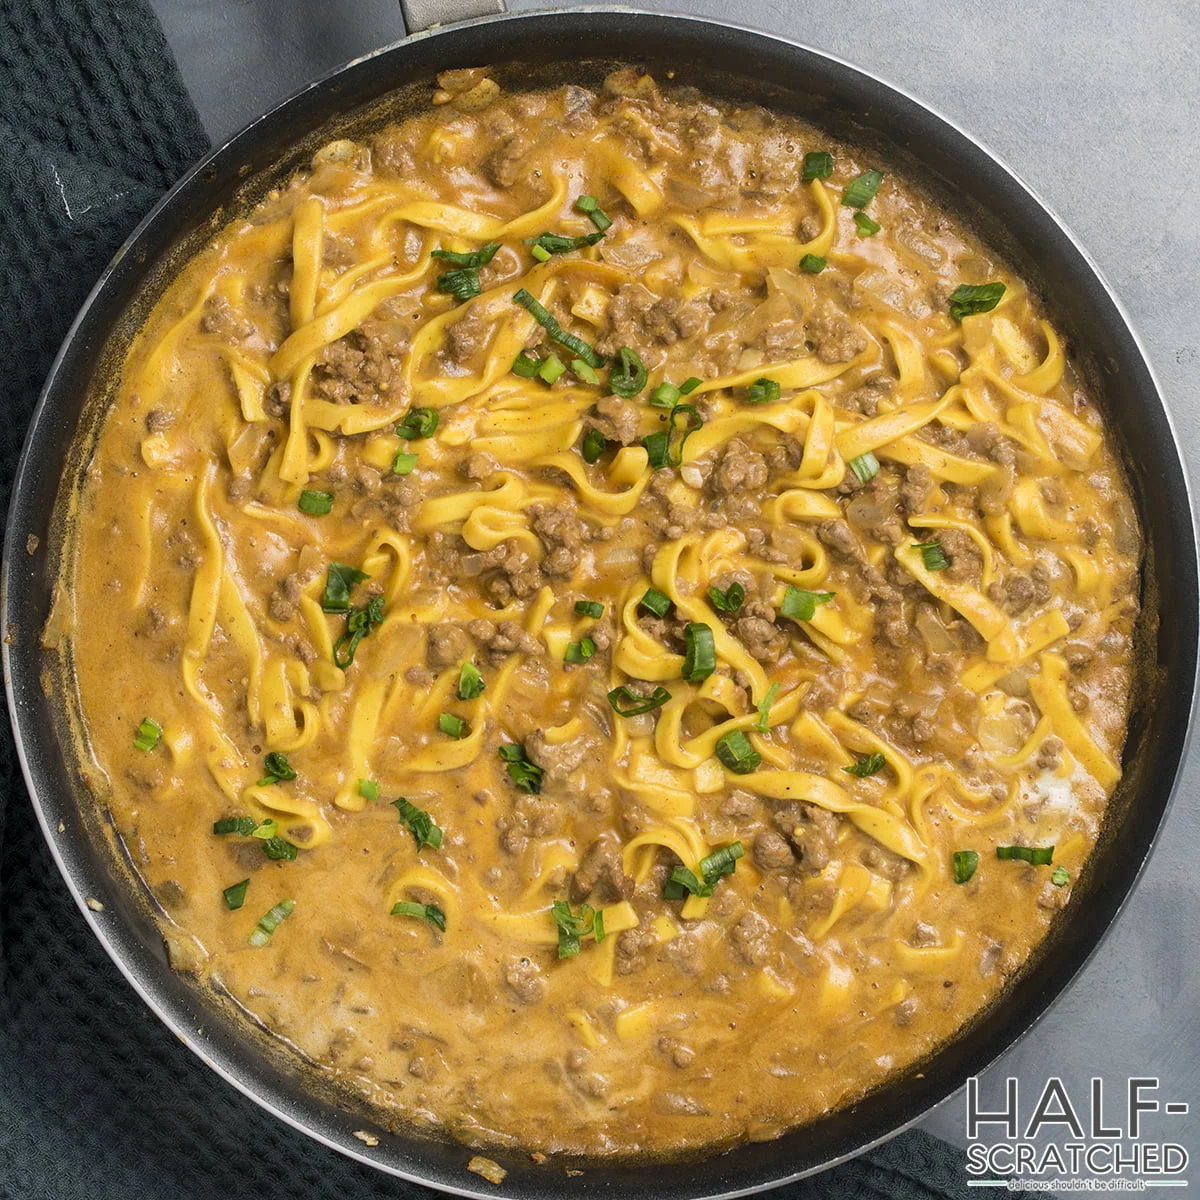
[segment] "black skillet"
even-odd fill
[[[105,948],[149,1006],[212,1068],[267,1109],[331,1147],[395,1175],[465,1195],[695,1198],[737,1195],[790,1180],[845,1160],[913,1123],[1001,1054],[1037,1020],[1095,950],[1139,875],[1169,802],[1190,723],[1197,653],[1197,555],[1187,486],[1173,432],[1152,373],[1119,305],[1080,247],[1030,191],[972,138],[910,97],[845,63],[782,39],[697,18],[650,14],[609,7],[496,17],[424,33],[339,69],[266,114],[194,168],[141,224],[107,269],[70,331],[50,374],[29,431],[8,520],[3,568],[2,637],[8,700],[26,780],[47,839],[70,890]],[[170,970],[150,903],[82,782],[67,737],[71,665],[38,649],[69,519],[66,505],[80,477],[127,341],[176,269],[229,214],[249,204],[335,133],[352,135],[402,108],[379,105],[388,92],[409,85],[426,97],[435,72],[454,67],[493,64],[514,84],[596,81],[606,68],[598,58],[636,62],[714,92],[791,111],[838,136],[872,146],[961,214],[1038,289],[1086,370],[1123,449],[1148,546],[1138,647],[1141,669],[1120,784],[1102,843],[1043,947],[995,1004],[937,1054],[857,1103],[775,1141],[742,1146],[722,1155],[670,1164],[584,1163],[584,1175],[567,1178],[558,1164],[539,1166],[520,1153],[494,1155],[510,1173],[498,1189],[464,1171],[468,1154],[458,1145],[373,1128],[261,1033]],[[490,0],[406,0],[410,27],[472,15]],[[377,1147],[354,1138],[364,1128],[379,1136]],[[89,896],[104,903],[100,913],[84,905]]]

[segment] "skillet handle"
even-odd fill
[[[505,0],[399,0],[406,29],[409,35],[429,29],[435,25],[446,25],[472,18],[498,14],[506,11]]]

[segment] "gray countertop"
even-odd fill
[[[1159,374],[1193,477],[1200,466],[1200,343],[1195,300],[1200,271],[1200,4],[1195,0],[1068,0],[1064,3],[950,4],[936,0],[847,0],[808,7],[786,0],[677,0],[641,0],[644,8],[727,18],[802,41],[852,61],[924,99],[986,143],[1039,193],[1077,235],[1125,304]],[[1148,869],[1100,951],[1042,1022],[984,1078],[983,1099],[1000,1100],[1004,1076],[1016,1075],[1030,1094],[1039,1093],[1048,1075],[1060,1075],[1081,1096],[1092,1075],[1123,1091],[1128,1075],[1161,1077],[1165,1099],[1190,1101],[1193,1115],[1169,1128],[1169,1137],[1199,1154],[1200,964],[1195,929],[1200,920],[1200,811],[1195,800],[1200,778],[1200,753],[1190,753],[1181,787]],[[395,0],[152,0],[212,138],[219,140],[314,76],[405,34]],[[962,1099],[956,1096],[924,1122],[927,1129],[960,1144],[966,1141]],[[566,6],[511,0],[513,10]]]

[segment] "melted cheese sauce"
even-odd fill
[[[465,1141],[553,1152],[640,1154],[768,1138],[853,1099],[935,1048],[996,995],[1043,935],[1091,850],[1121,768],[1141,542],[1113,444],[1035,295],[963,227],[880,164],[783,116],[721,104],[625,70],[596,95],[581,88],[503,96],[483,72],[451,72],[428,110],[362,144],[332,143],[290,184],[226,228],[181,274],[137,338],[87,476],[64,593],[94,786],[160,904],[173,956],[375,1108],[379,1121],[440,1128]],[[589,377],[512,296],[522,287],[606,359],[630,347],[649,371],[636,396],[612,396],[608,364]],[[745,852],[704,896],[664,897],[670,874],[732,844]],[[347,666],[347,613],[322,611],[332,562],[365,572],[346,601],[370,627]],[[452,263],[431,254],[498,244],[472,299],[437,290]],[[613,224],[596,243],[539,261],[525,239],[600,232],[573,202],[592,195]],[[560,958],[553,901],[603,912],[604,940],[589,921],[576,954]],[[650,461],[668,411],[649,402],[656,386],[694,378],[661,468]],[[294,860],[268,858],[262,837],[213,834],[213,822],[242,815],[296,849]],[[948,301],[958,286],[1004,283],[996,307],[955,320]],[[844,190],[868,168],[886,172],[860,232]],[[403,796],[443,832],[423,848],[391,802]],[[712,632],[715,671],[690,670],[685,653],[698,625]],[[520,351],[568,368],[553,384],[511,372]],[[262,915],[285,899],[295,908],[262,946],[249,941]],[[1053,866],[997,859],[1006,845],[1053,847]],[[620,686],[659,705],[622,718],[606,697]],[[430,437],[395,432],[415,407],[438,415]],[[801,181],[805,153],[831,152],[832,176]],[[482,694],[457,698],[464,663],[481,672]],[[392,910],[396,903],[437,907],[446,926]],[[980,855],[969,882],[954,881],[953,854]],[[283,753],[296,778],[271,781],[266,754]],[[153,749],[133,744],[143,717],[162,727]],[[245,904],[230,911],[221,893],[246,878]],[[331,497],[327,514],[302,509],[304,491]],[[670,602],[659,616],[640,603],[651,588]],[[466,722],[459,738],[438,728],[442,713]]]

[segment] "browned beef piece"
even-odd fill
[[[698,303],[682,301],[675,297],[659,297],[639,283],[621,285],[610,303],[607,314],[607,329],[596,344],[601,353],[615,355],[624,345],[636,349],[651,344],[665,346],[696,335],[703,329],[705,320],[704,311]]]
[[[203,332],[211,334],[228,341],[240,341],[252,336],[255,331],[253,323],[238,315],[230,303],[223,295],[213,294],[206,299],[204,315],[200,318],[200,327]]]
[[[769,473],[765,456],[751,449],[741,438],[732,438],[722,449],[708,478],[708,488],[716,497],[744,496],[758,491],[765,486]]]
[[[583,736],[561,744],[547,744],[543,730],[537,730],[525,739],[524,746],[530,760],[543,769],[546,783],[561,783],[575,770],[594,747],[594,742],[590,737]]]
[[[632,897],[635,888],[634,881],[623,872],[620,843],[615,834],[606,833],[601,835],[585,852],[571,881],[570,894],[572,901],[578,903],[593,897],[592,903],[611,903]]]
[[[469,311],[446,328],[446,340],[439,354],[444,361],[461,367],[469,363],[486,344],[490,331],[490,325],[473,311]]]
[[[762,830],[756,835],[753,846],[753,855],[756,865],[767,871],[778,871],[787,870],[795,865],[795,856],[789,843],[781,834],[771,830]]]
[[[734,925],[730,931],[730,941],[735,952],[747,965],[762,965],[771,958],[771,925],[766,919],[754,912],[746,912]]]
[[[522,161],[533,145],[524,134],[514,134],[505,139],[483,160],[482,169],[488,180],[496,186],[505,189],[512,188],[523,175]]]
[[[439,670],[452,666],[464,660],[469,652],[469,643],[466,635],[460,627],[451,623],[442,623],[428,628],[427,659],[430,666]]]
[[[816,805],[806,804],[790,804],[775,810],[774,823],[788,838],[796,849],[803,866],[812,871],[819,871],[831,860],[842,818]]]
[[[588,529],[582,521],[574,504],[558,506],[537,504],[527,510],[530,526],[541,542],[546,553],[541,565],[543,573],[551,577],[570,576],[579,564]]]
[[[775,624],[775,612],[771,605],[761,600],[750,600],[743,605],[733,626],[733,633],[742,643],[750,654],[760,662],[776,663],[788,649],[788,635]]]
[[[585,428],[595,428],[609,441],[625,446],[639,441],[643,407],[637,400],[626,400],[614,395],[600,398],[592,410],[584,415]]]
[[[521,1003],[531,1005],[540,1002],[545,995],[546,983],[542,977],[540,967],[529,958],[512,957],[505,962],[503,970],[503,980],[511,994]]]
[[[511,653],[518,652],[529,655],[539,654],[542,643],[514,621],[503,621],[498,624],[478,618],[468,624],[467,631],[477,642],[492,666],[499,666]]]
[[[513,542],[506,542],[483,554],[482,562],[481,591],[497,607],[503,608],[518,599],[524,599],[534,594],[542,584],[543,578],[540,567],[520,546]]]
[[[371,403],[390,393],[398,379],[398,353],[382,339],[370,336],[366,329],[357,329],[325,347],[319,354],[311,376],[313,394],[336,404]]]
[[[863,334],[849,323],[845,315],[827,303],[807,320],[806,331],[815,353],[821,362],[828,364],[837,364],[849,361],[866,349],[867,341]]]

